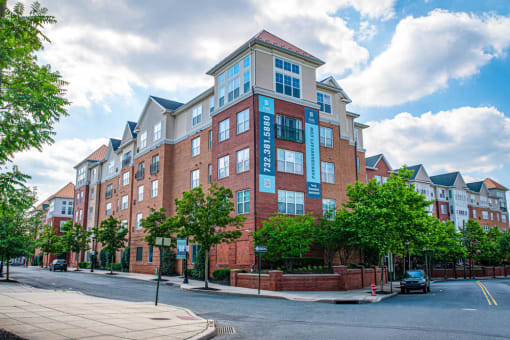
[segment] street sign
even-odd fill
[[[255,252],[267,252],[267,246],[255,246]]]
[[[177,242],[177,248],[176,259],[185,259],[186,257],[186,252],[187,248],[186,243],[186,239],[179,239],[178,237]]]

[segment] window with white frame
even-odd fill
[[[158,123],[154,125],[153,130],[153,141],[156,141],[160,139],[161,137],[161,122],[158,122]]]
[[[223,86],[219,88],[218,99],[218,106],[221,107],[224,105],[225,101],[225,87]]]
[[[489,215],[487,211],[482,211],[482,218],[484,219],[488,219],[489,217]]]
[[[329,199],[325,198],[321,200],[323,201],[322,202],[323,216],[327,216],[330,218],[334,218],[334,216],[336,212],[336,200],[334,199]]]
[[[496,218],[499,223],[500,220],[499,215],[500,214],[496,213]]]
[[[228,70],[228,78],[230,79],[237,75],[239,72],[240,66],[239,68],[239,63],[238,63],[234,65]]]
[[[237,173],[239,173],[244,172],[249,170],[249,148],[244,149],[236,152],[236,161],[237,161],[236,165]]]
[[[320,107],[320,111],[325,113],[332,114],[331,96],[330,95],[325,93],[317,92],[317,103],[318,103]]]
[[[138,230],[142,228],[141,223],[142,217],[142,213],[138,213],[136,216],[136,229]]]
[[[236,205],[237,209],[236,209],[238,214],[246,214],[250,212],[250,195],[249,190],[241,190],[243,191],[238,191],[236,194]]]
[[[112,205],[111,203],[107,203],[106,205],[105,214],[106,216],[111,215]]]
[[[63,232],[63,229],[62,229],[64,225],[66,222],[67,221],[60,221],[60,225],[59,230],[61,232]]]
[[[129,184],[129,178],[130,172],[125,172],[124,174],[123,172],[122,181],[122,185],[125,186]]]
[[[137,197],[138,202],[143,201],[144,186],[143,185],[139,185],[141,186],[138,186]]]
[[[335,181],[334,168],[334,163],[325,162],[321,162],[321,174],[322,182],[330,183],[334,183]]]
[[[94,196],[95,192],[94,188],[91,188],[90,191],[90,199],[93,200],[94,200]]]
[[[250,89],[250,71],[245,71],[243,75],[243,87],[244,93],[248,93]]]
[[[81,193],[80,191],[80,202],[84,201],[83,200],[84,194],[83,190]]]
[[[156,197],[158,194],[158,180],[155,180],[151,182],[151,197]]]
[[[237,134],[239,134],[248,130],[249,128],[249,108],[237,113]]]
[[[289,191],[283,190],[278,190],[278,212],[283,214],[304,215],[304,193],[300,192]]]
[[[202,121],[202,105],[200,104],[192,109],[192,127],[193,127],[201,123]]]
[[[93,168],[91,171],[91,181],[95,181],[97,178],[97,168]]]
[[[490,226],[488,225],[484,225],[484,232],[488,232],[490,230]]]
[[[228,86],[228,101],[230,102],[239,97],[240,93],[240,81],[239,77],[238,77],[229,81]]]
[[[128,208],[128,195],[124,195],[123,197],[122,195],[121,202],[121,210],[124,210]]]
[[[200,154],[200,137],[195,137],[197,138],[192,139],[191,146],[192,146],[191,155],[192,157]]]
[[[244,58],[243,61],[243,68],[246,68],[250,66],[250,56],[248,56]]]
[[[491,211],[490,215],[490,219],[493,220],[494,220],[494,215]]]
[[[502,222],[506,223],[507,221],[507,216],[504,214],[502,214],[501,217]]]
[[[472,212],[473,218],[477,218],[477,211],[474,209],[472,209]]]
[[[222,74],[218,76],[218,84],[221,85],[225,82],[225,73],[222,73]]]
[[[221,142],[229,138],[229,135],[230,119],[228,118],[219,123],[219,131],[218,138],[219,142]]]
[[[301,175],[303,174],[303,154],[300,152],[291,151],[282,149],[277,149],[277,171],[284,172]]]
[[[212,166],[210,163],[208,166],[208,183],[210,184],[212,181]]]
[[[66,203],[68,202],[64,201],[62,203],[61,210],[61,214],[66,214]]]
[[[441,205],[441,214],[446,214],[447,213],[446,206],[445,205]]]
[[[115,161],[110,161],[108,164],[108,172],[109,174],[113,174],[115,170]]]
[[[83,215],[83,211],[81,208],[79,211],[79,220],[82,221]]]
[[[127,228],[128,224],[128,220],[121,220],[120,223],[122,231],[123,229]]]
[[[78,185],[81,185],[85,183],[86,175],[86,167],[81,167],[78,172],[78,177],[77,179]]]
[[[224,178],[229,176],[229,155],[227,155],[218,159],[218,179]]]
[[[78,221],[79,219],[79,211],[76,211],[75,216],[75,221]]]
[[[93,217],[93,207],[90,207],[89,210],[89,219],[92,219]]]
[[[190,177],[191,181],[191,189],[192,189],[199,186],[199,169],[198,169],[191,171]]]
[[[73,202],[69,202],[68,209],[68,215],[72,215],[73,206]]]
[[[140,134],[140,149],[142,149],[146,147],[147,145],[147,131],[145,131]]]
[[[333,132],[332,128],[324,127],[325,126],[320,126],[320,145],[323,146],[331,148],[333,147]]]
[[[208,149],[211,150],[212,148],[212,130],[209,130],[208,135]]]
[[[300,83],[300,66],[280,58],[275,58],[275,92],[280,93],[298,98],[301,98]]]
[[[210,98],[209,99],[209,115],[210,117],[214,110],[214,96]]]

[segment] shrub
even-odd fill
[[[171,275],[175,273],[175,262],[176,257],[174,252],[170,250],[165,250],[163,253],[163,257],[162,270],[161,274],[164,275]]]
[[[78,262],[78,267],[81,268],[86,268],[87,266],[87,262],[85,262],[81,261],[83,262]]]
[[[121,265],[122,271],[127,272],[129,271],[130,257],[130,248],[129,246],[125,248],[122,254],[121,261]]]
[[[193,277],[193,269],[186,269],[186,270],[188,277]]]
[[[196,257],[196,261],[192,271],[192,277],[195,279],[200,280],[204,280],[205,274],[205,251],[201,248],[200,248]]]
[[[86,263],[86,268],[89,269],[91,268],[91,264],[90,263]]]
[[[113,270],[119,271],[120,269],[121,271],[121,263],[113,263]]]
[[[100,266],[102,268],[106,268],[107,266],[107,254],[105,250],[103,249],[102,249],[99,254]]]
[[[229,280],[230,276],[230,269],[220,269],[213,271],[212,276],[214,279],[220,281]]]

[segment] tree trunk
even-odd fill
[[[114,254],[111,255],[110,268],[111,270],[110,274],[113,274],[113,268]]]
[[[204,287],[207,288],[208,288],[208,280],[209,262],[209,249],[206,249],[205,252],[205,264],[204,281]]]
[[[0,277],[4,276],[3,275],[3,264],[4,260],[3,255],[0,259]]]
[[[384,253],[381,257],[381,292],[384,292]]]
[[[46,255],[47,259],[46,268],[48,268],[49,262],[49,253],[47,253],[47,257]]]
[[[7,259],[7,264],[6,277],[6,281],[9,281],[10,273],[9,259],[8,261]]]

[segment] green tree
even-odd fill
[[[51,253],[55,254],[60,253],[62,248],[61,239],[57,236],[57,232],[53,228],[53,227],[49,225],[45,225],[42,232],[37,240],[37,245],[39,249],[40,247],[41,252],[45,253],[47,258],[46,263],[47,267],[49,264],[49,254]],[[41,267],[44,265],[41,263]]]
[[[120,221],[115,219],[111,214],[106,220],[101,221],[100,228],[95,227],[93,232],[96,237],[97,241],[101,243],[104,248],[103,248],[108,254],[110,258],[110,274],[113,274],[113,265],[115,253],[120,249],[124,247],[126,240],[126,236],[129,230],[123,226]]]
[[[504,232],[498,240],[498,251],[504,265],[504,271],[506,277],[506,268],[507,262],[510,258],[510,233],[508,232]]]
[[[205,288],[208,288],[209,252],[211,247],[226,242],[232,242],[241,236],[241,231],[239,229],[243,224],[246,217],[241,215],[234,215],[235,209],[232,199],[233,195],[231,190],[223,187],[219,187],[213,182],[205,195],[201,186],[194,188],[189,191],[183,193],[182,199],[175,199],[176,209],[176,215],[175,217],[177,225],[181,226],[180,233],[180,237],[188,237],[190,241],[198,244],[205,252],[205,273],[204,282]]]
[[[484,232],[482,228],[478,222],[472,219],[469,219],[464,228],[463,233],[466,249],[468,255],[470,260],[470,276],[472,277],[473,270],[472,272],[473,261],[477,261],[480,260],[480,249],[484,247],[484,243],[486,239]]]
[[[24,255],[25,253],[24,247],[25,243],[25,235],[23,226],[19,222],[19,218],[11,216],[4,216],[0,218],[0,258],[7,260],[7,271],[6,280],[9,281],[9,259],[12,258]]]
[[[277,262],[283,260],[288,271],[292,270],[294,259],[309,251],[311,245],[314,239],[314,232],[315,218],[312,214],[307,214],[303,216],[297,215],[292,215],[276,214],[263,223],[263,227],[258,230],[253,236],[255,245],[263,245],[267,246],[267,252],[263,253],[263,258],[271,262]]]
[[[62,229],[65,234],[62,237],[63,251],[69,253],[69,258],[71,258],[72,252],[76,253],[77,261],[78,263],[78,257],[80,252],[89,250],[90,248],[89,240],[90,232],[84,229],[80,223],[74,223],[74,225],[72,220],[67,220],[62,227]],[[77,266],[76,271],[79,271],[79,266]]]
[[[124,251],[121,258],[121,266],[123,271],[127,272],[129,271],[130,257],[130,248],[128,245],[124,250]]]

